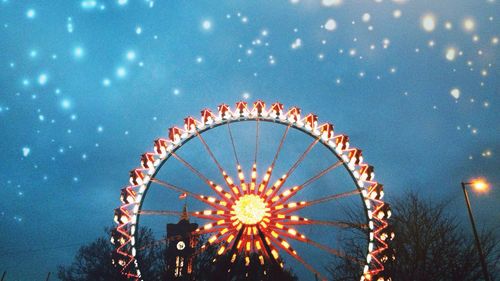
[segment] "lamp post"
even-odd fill
[[[488,184],[483,180],[477,179],[479,180],[474,180],[470,182],[463,182],[461,183],[466,203],[470,220],[471,222],[473,232],[481,264],[484,277],[486,281],[491,281],[487,269],[487,265],[485,259],[480,242],[480,240],[476,228],[472,212],[469,198],[468,194],[466,190],[466,186],[471,186],[478,191],[483,192],[487,190]]]

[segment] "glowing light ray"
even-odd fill
[[[225,233],[219,236],[216,240],[211,243],[207,241],[204,245],[203,245],[196,251],[195,251],[194,255],[198,255],[202,253],[209,248],[208,247],[208,246],[213,245],[217,245],[223,243],[227,243],[228,237],[226,236],[232,236],[234,237],[236,233],[234,230],[235,229],[229,229],[228,227],[228,232]],[[220,247],[224,246],[226,251],[227,251],[227,247],[223,245]],[[222,255],[224,253],[222,253],[218,255]]]
[[[231,249],[229,253],[229,258],[231,259],[231,263],[234,263],[236,255],[236,251],[239,247],[239,246],[241,239],[246,227],[241,227],[243,228],[239,229],[238,233],[231,246]]]
[[[173,152],[171,154],[178,160],[195,174],[201,179],[214,191],[224,200],[229,203],[233,203],[233,201],[227,196],[230,195],[230,194],[223,190],[221,186],[216,184],[205,176],[180,156]],[[215,188],[220,187],[220,189]]]
[[[293,202],[291,203],[278,205],[271,208],[271,212],[274,213],[288,214],[288,213],[302,209],[308,207],[325,202],[342,198],[358,194],[361,192],[357,189],[355,190],[346,192],[338,194],[331,195],[314,200],[310,201]]]
[[[265,250],[263,252],[264,243],[260,237],[259,235],[254,235],[253,237],[254,249],[260,254],[258,255],[262,255],[268,258],[268,256]]]
[[[311,265],[301,258],[299,254],[290,246],[287,247],[283,245],[283,242],[289,243],[283,239],[278,236],[276,237],[275,237],[271,235],[269,237],[272,242],[278,247],[280,248],[292,257],[294,258],[302,264],[310,271],[317,276],[320,280],[324,280],[324,281],[328,280],[326,278],[322,276],[322,274]]]
[[[355,224],[347,222],[337,221],[328,221],[311,219],[294,215],[290,216],[291,215],[278,215],[277,221],[284,225],[325,225],[342,228],[365,228],[368,226],[365,224]]]
[[[278,262],[279,254],[277,250],[271,245],[271,242],[269,238],[268,239],[269,234],[268,233],[264,234],[260,227],[257,226],[258,233],[258,237],[263,246],[265,250],[264,252],[266,255],[271,261],[271,263],[278,267],[279,266]]]
[[[244,174],[240,165],[237,165],[238,177],[240,181],[241,189],[243,194],[248,194],[248,187],[246,183]]]
[[[195,211],[197,212],[190,212],[186,213],[191,217],[194,217],[202,219],[211,220],[217,221],[223,218],[227,218],[229,217],[229,213],[226,215],[222,215],[224,214],[219,215],[216,211],[213,211],[214,215],[209,215],[203,214],[206,212]],[[179,216],[183,215],[183,212],[166,210],[141,210],[140,209],[139,214],[144,215],[150,215],[169,216]]]
[[[227,222],[222,224],[212,223],[206,224],[196,229],[194,232],[196,235],[209,234],[207,233],[221,232],[222,229],[231,227],[229,222]]]
[[[272,204],[272,206],[278,204],[282,203],[285,201],[290,199],[303,189],[311,184],[325,175],[329,172],[343,164],[343,161],[340,160],[335,163],[331,165],[314,176],[312,177],[302,184],[291,189],[287,190],[276,196],[271,199],[272,202],[277,197],[277,200],[273,203]]]
[[[228,210],[227,203],[224,201],[216,200],[215,198],[191,192],[183,188],[178,187],[174,185],[160,180],[155,178],[151,178],[150,181],[158,184],[171,190],[173,190],[181,194],[185,193],[187,195],[201,202],[211,206],[217,209],[221,209],[222,208]]]
[[[351,260],[358,263],[364,262],[353,257],[349,256],[344,253],[340,251],[319,243],[313,240],[306,237],[306,236],[295,230],[287,227],[279,228],[275,226],[270,226],[270,228],[280,235],[300,242],[306,243],[331,254],[339,257]],[[295,232],[297,234],[291,234]]]
[[[275,154],[273,160],[266,173],[264,177],[262,182],[260,183],[258,191],[258,194],[261,195],[265,193],[269,183],[269,179],[270,179],[280,152],[285,140],[291,125],[288,125],[282,137],[281,138],[279,145]]]
[[[272,193],[267,198],[267,199],[272,198],[278,193],[280,189],[286,181],[290,176],[296,169],[305,158],[312,149],[320,140],[321,139],[316,138],[306,149],[299,158],[292,166],[285,175],[285,176],[281,178],[283,180],[278,180],[279,184],[277,184],[273,185],[272,189]]]
[[[224,244],[220,246],[217,252],[217,255],[221,256],[222,255],[228,251],[234,241],[234,237],[236,237],[237,233],[236,229],[232,228],[228,228],[228,231],[224,233],[221,232],[219,236],[215,237],[217,238],[211,242],[210,241],[206,243],[202,246],[203,250],[210,245],[217,245],[223,243],[225,243]]]
[[[234,182],[232,178],[224,171],[223,174],[224,179],[226,183],[230,188],[230,190],[234,197],[237,198],[240,196],[242,192],[238,186],[234,184]]]
[[[252,238],[250,233],[249,235],[250,229],[249,227],[246,228],[247,232],[247,235],[243,235],[242,239],[241,240],[237,246],[237,248],[239,252],[244,254],[245,267],[246,266],[248,267],[250,264],[250,257],[249,257],[252,250]]]
[[[274,257],[268,255],[272,254],[270,252],[270,250],[268,254],[267,252],[265,243],[260,236],[261,232],[258,228],[258,231],[257,235],[253,235],[253,243],[255,252],[257,252],[259,256],[259,260],[261,265],[264,265],[266,259],[270,259]]]
[[[251,178],[250,187],[249,193],[251,194],[255,194],[256,192],[256,188],[257,170],[257,164],[255,161],[254,164],[252,166]]]
[[[208,247],[208,245],[216,245],[223,242],[227,241],[228,236],[233,235],[236,233],[233,229],[228,228],[224,228],[223,230],[218,233],[211,236],[208,240],[202,247],[203,248]]]

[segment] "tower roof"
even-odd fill
[[[183,208],[182,213],[180,217],[180,221],[183,221],[184,220],[189,222],[189,216],[187,210],[187,204],[185,201]]]

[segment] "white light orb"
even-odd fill
[[[33,9],[29,9],[26,13],[27,18],[31,19],[35,17],[36,15],[36,11]]]
[[[461,93],[459,89],[458,88],[454,88],[450,91],[450,95],[455,99],[459,99]]]
[[[38,78],[38,83],[41,85],[45,85],[47,83],[48,79],[48,75],[44,73],[42,74],[40,74]]]
[[[212,28],[212,22],[208,20],[204,20],[202,23],[202,28],[205,30],[211,30]]]
[[[421,19],[421,25],[423,29],[427,32],[431,32],[435,30],[436,24],[437,19],[436,18],[434,15],[429,13],[430,14],[425,14]]]
[[[334,6],[340,6],[343,2],[343,0],[322,0],[322,5],[327,7]]]
[[[446,59],[449,61],[454,61],[456,57],[457,53],[457,50],[455,48],[451,47],[446,50]]]
[[[475,20],[472,18],[465,18],[462,23],[463,29],[467,32],[473,32],[475,30],[476,26]]]
[[[371,18],[371,15],[368,13],[364,13],[362,17],[362,21],[365,22],[369,22]]]
[[[337,24],[335,20],[333,19],[328,19],[325,24],[324,26],[326,30],[330,31],[334,31],[337,27]]]

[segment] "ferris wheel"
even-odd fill
[[[389,205],[383,201],[383,185],[374,180],[374,167],[364,162],[361,149],[350,146],[348,135],[335,133],[333,124],[328,123],[320,124],[315,114],[301,115],[301,109],[297,107],[285,108],[283,104],[277,102],[268,107],[260,100],[250,105],[243,101],[237,102],[234,109],[225,104],[219,105],[216,111],[202,109],[200,118],[186,117],[182,127],[170,127],[167,138],[159,138],[154,141],[154,150],[141,155],[141,166],[130,172],[130,185],[121,190],[122,205],[116,209],[114,218],[117,225],[112,234],[112,241],[116,248],[113,262],[122,268],[122,273],[132,280],[141,280],[141,262],[138,258],[138,231],[145,216],[152,215],[178,216],[183,214],[179,210],[168,208],[173,205],[164,201],[156,205],[165,206],[160,210],[145,210],[148,200],[154,201],[156,196],[147,196],[151,189],[157,189],[168,194],[171,201],[178,196],[189,198],[193,211],[184,213],[201,224],[193,231],[193,235],[208,235],[208,240],[200,249],[210,246],[217,248],[216,255],[243,256],[248,265],[250,255],[256,255],[260,264],[273,263],[283,267],[288,264],[301,266],[303,271],[321,280],[327,280],[324,270],[318,267],[312,260],[331,255],[355,260],[362,267],[361,280],[391,280],[384,271],[384,264],[393,257],[389,244],[394,235],[387,221],[391,214]],[[356,226],[364,229],[363,247],[365,254],[362,260],[338,248],[334,240],[353,224],[339,218],[342,212],[342,200],[346,200],[360,209],[358,220],[364,222]],[[324,178],[334,172],[349,179],[341,183],[343,190],[338,187],[329,187],[333,180]],[[188,143],[195,143],[198,152],[192,152]],[[286,152],[286,146],[291,146],[293,150]],[[160,176],[163,171],[168,171],[165,177]],[[291,141],[293,133],[298,135]],[[318,257],[310,253],[317,251]]]

